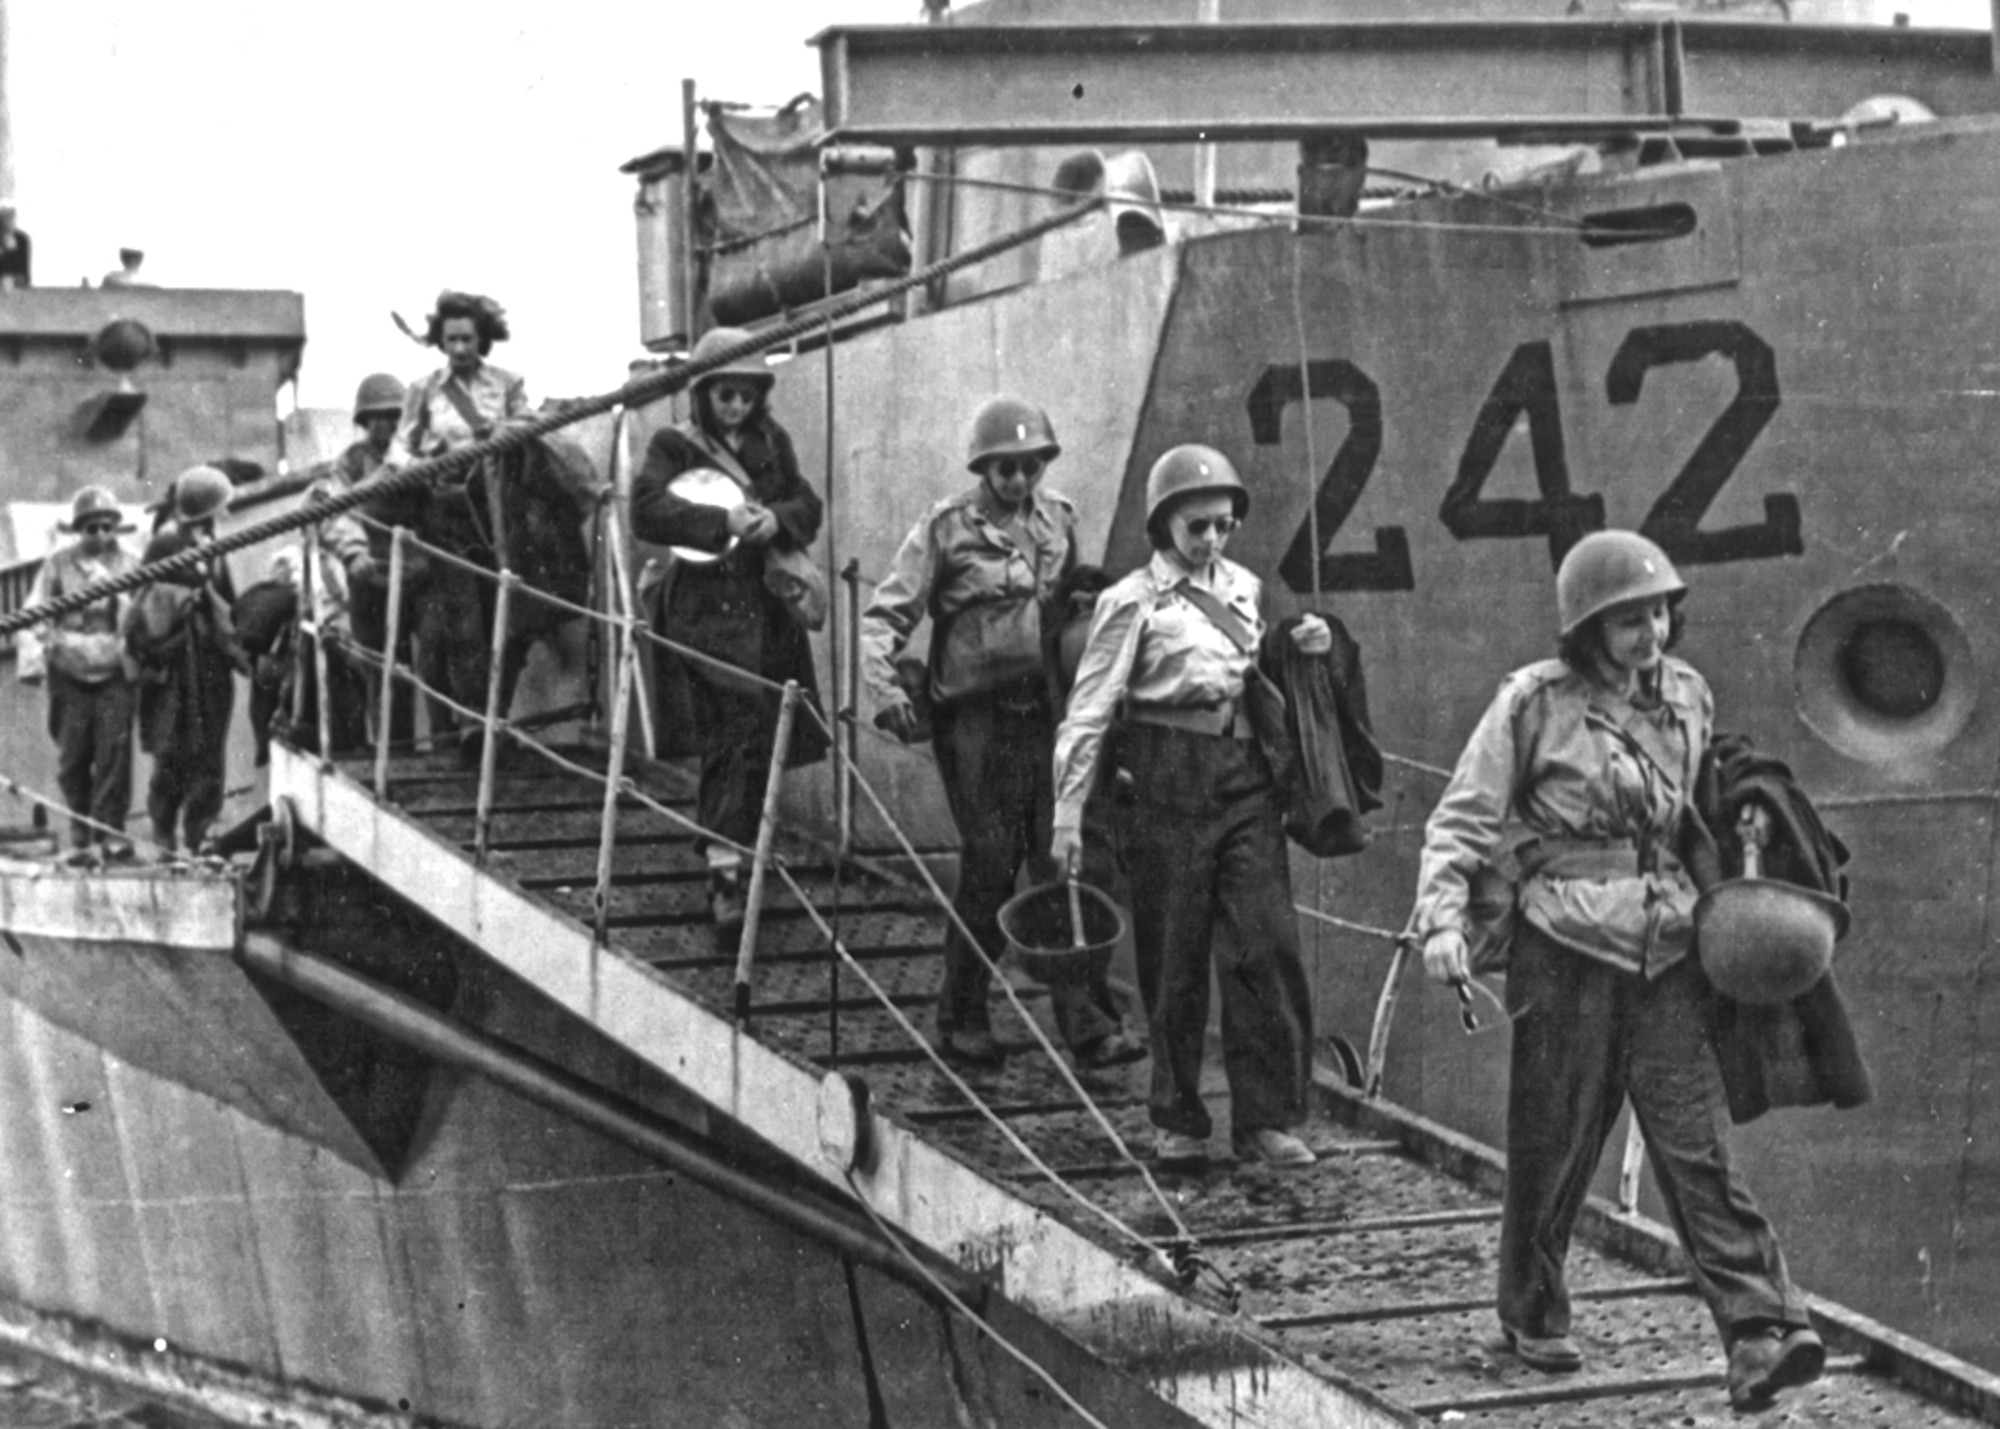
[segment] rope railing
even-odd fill
[[[708,842],[728,847],[751,859],[753,896],[761,892],[763,871],[771,869],[797,897],[839,958],[854,962],[771,845],[776,819],[775,772],[767,795],[754,847],[721,835],[645,794],[630,779],[606,774],[564,757],[511,722],[499,705],[500,661],[508,599],[519,592],[579,616],[613,625],[625,635],[648,634],[633,617],[615,618],[529,585],[509,570],[496,571],[426,543],[403,529],[393,527],[389,606],[397,609],[404,600],[402,547],[413,547],[499,586],[486,709],[481,712],[434,688],[396,659],[393,647],[378,653],[350,640],[340,642],[387,681],[400,679],[463,721],[484,731],[475,818],[474,857],[483,864],[488,847],[499,741],[508,738],[570,773],[607,786],[594,899],[596,942],[604,941],[616,802],[628,797]],[[947,1066],[939,1051],[884,997],[892,1017],[1034,1167],[1155,1256],[1184,1283],[1207,1267],[1229,1289],[1228,1280],[1201,1260],[1193,1236],[1144,1163],[1135,1156],[954,907],[883,800],[857,769],[847,774],[867,796],[955,930],[976,953],[1031,1036],[1119,1154],[1137,1172],[1177,1233],[1165,1249],[1128,1227],[1069,1186]],[[802,707],[831,740],[837,724],[811,702],[800,701],[796,684],[781,685],[663,637],[652,636],[660,646],[725,667],[732,677],[780,692],[783,711]],[[747,918],[737,964],[737,1015],[748,1015],[756,925]],[[621,705],[635,686],[636,642],[628,639],[620,652]],[[773,768],[781,771],[788,744],[782,738],[774,743]],[[879,992],[869,975],[854,964],[862,981]],[[386,787],[378,750],[378,785]]]
[[[654,402],[685,388],[700,376],[790,343],[822,328],[830,318],[838,320],[1034,241],[1095,211],[1103,201],[1095,196],[832,305],[826,311],[777,325],[701,359],[681,359],[603,394],[561,403],[550,413],[510,422],[489,438],[376,475],[307,506],[203,542],[164,559],[88,585],[54,599],[0,617],[0,638],[135,589],[156,579],[191,573],[216,557],[253,546],[348,512],[383,497],[470,471],[487,457],[503,455],[587,418]]]

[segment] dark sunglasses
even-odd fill
[[[717,386],[710,389],[714,400],[719,403],[725,402],[743,405],[754,405],[759,394],[755,389],[731,386]]]
[[[1031,480],[1040,475],[1046,463],[1040,457],[1002,457],[991,462],[989,468],[1002,479],[1011,479],[1017,474]]]
[[[92,521],[81,523],[77,529],[84,534],[102,535],[115,533],[118,523],[114,521]]]
[[[1191,536],[1199,538],[1208,534],[1211,529],[1219,536],[1228,537],[1240,524],[1236,518],[1227,516],[1193,518],[1186,521],[1186,529]]]

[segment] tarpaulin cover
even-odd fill
[[[715,324],[740,325],[828,296],[825,263],[818,232],[819,139],[824,132],[820,106],[812,96],[801,96],[774,115],[756,116],[713,105],[705,106],[714,157],[702,218],[709,313]],[[908,271],[911,261],[905,228],[900,180],[893,173],[840,174],[828,179],[833,262],[832,293],[847,291],[867,279],[896,277]]]

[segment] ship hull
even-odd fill
[[[1467,734],[1507,671],[1554,652],[1553,569],[1567,533],[1601,524],[1647,528],[1669,546],[1692,589],[1685,654],[1715,687],[1719,724],[1791,763],[1851,851],[1855,926],[1835,962],[1880,1092],[1867,1109],[1776,1112],[1737,1133],[1742,1159],[1801,1279],[1973,1361],[2000,1366],[2000,1213],[1968,1189],[1991,1181],[2000,1144],[1993,1090],[2000,1012],[1990,923],[2000,637],[1990,618],[2000,501],[1989,467],[2000,440],[2000,252],[1990,242],[2000,188],[2000,127],[1968,120],[1852,147],[1569,179],[1505,197],[1409,203],[1384,223],[1297,235],[1281,225],[1199,238],[861,336],[835,350],[835,431],[823,427],[825,369],[817,354],[786,367],[777,405],[806,453],[832,455],[833,546],[872,580],[928,503],[970,482],[957,460],[972,405],[985,391],[1010,390],[1047,405],[1065,449],[1047,481],[1079,504],[1083,554],[1120,573],[1144,558],[1143,476],[1159,453],[1185,440],[1213,443],[1238,461],[1254,499],[1229,554],[1263,574],[1280,607],[1331,609],[1361,642],[1378,740],[1394,758],[1371,849],[1346,861],[1294,866],[1300,900],[1367,928],[1398,929],[1407,917],[1423,823]],[[1389,1044],[1386,1095],[1493,1145],[1503,1141],[1506,1033],[1465,1037],[1450,999],[1423,991],[1411,969]],[[1384,935],[1308,926],[1319,1026],[1363,1045],[1392,950]],[[921,843],[948,848],[951,831],[928,760],[863,740],[862,766],[892,787]],[[1578,238],[1583,217],[1608,215],[1682,233],[1673,239],[1593,245]],[[863,842],[891,842],[863,813]]]
[[[863,1423],[875,1404],[895,1423],[951,1423],[967,1413],[1010,1426],[1060,1423],[1068,1411],[1038,1400],[985,1342],[923,1294],[487,1078],[440,1064],[240,966],[210,937],[145,936],[129,922],[120,938],[10,932],[9,961],[64,962],[96,983],[100,1006],[83,1013],[54,992],[57,976],[9,979],[0,1023],[0,1335],[126,1382],[274,1422],[739,1426]],[[714,1129],[704,1108],[660,1074],[361,877],[320,871],[289,886],[292,949],[333,959],[447,1016],[456,1027],[544,1062],[635,1116],[700,1140]],[[1111,1378],[1058,1333],[996,1301],[1005,1334],[1069,1376]],[[1133,1424],[1187,1422],[1122,1380],[1108,1392]],[[192,985],[213,1016],[200,1028],[177,1021]],[[776,1186],[768,1156],[737,1147],[738,1163]],[[200,1048],[161,1049],[163,1026]]]

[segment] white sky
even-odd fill
[[[616,387],[638,347],[632,181],[616,170],[625,159],[680,139],[680,79],[692,76],[705,96],[773,105],[818,85],[817,53],[804,42],[828,24],[915,22],[920,0],[309,0],[0,0],[9,15],[12,130],[20,221],[36,242],[36,281],[49,286],[99,279],[125,244],[145,249],[149,276],[168,285],[291,288],[305,293],[309,338],[300,392],[306,406],[344,406],[363,373],[382,367],[410,376],[437,363],[390,325],[392,307],[416,323],[444,285],[490,292],[508,306],[515,336],[495,359],[525,374],[535,397],[580,395]],[[1836,7],[1908,11],[1917,25],[1984,25],[1987,0],[1818,0]]]
[[[381,367],[409,377],[438,363],[392,327],[391,308],[417,324],[446,285],[492,293],[507,306],[515,337],[494,358],[527,376],[532,397],[584,395],[617,386],[638,346],[632,179],[616,171],[627,158],[679,140],[681,78],[693,77],[704,96],[774,105],[819,86],[817,53],[804,42],[828,24],[915,21],[919,0],[655,0],[307,0],[0,0],[8,12],[12,133],[20,224],[34,239],[37,284],[96,283],[126,245],[144,248],[148,276],[174,286],[290,288],[305,293],[309,337],[300,388],[306,406],[344,406],[362,374]]]

